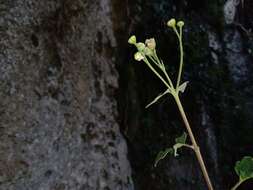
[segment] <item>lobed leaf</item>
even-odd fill
[[[253,178],[253,158],[249,156],[245,156],[241,161],[237,161],[235,166],[235,170],[241,181],[244,180],[251,178]]]
[[[173,146],[174,152],[174,156],[176,157],[180,155],[177,153],[177,151],[178,149],[184,146],[184,144],[178,143]]]
[[[179,155],[177,152],[177,150],[185,145],[187,137],[187,134],[184,132],[181,136],[175,139],[176,144],[173,146],[174,151],[174,155],[175,157]]]
[[[175,142],[178,143],[185,144],[186,142],[187,136],[188,135],[184,132],[181,136],[175,139]]]
[[[173,155],[174,153],[174,156],[178,156],[177,151],[180,148],[186,145],[187,134],[184,132],[181,136],[175,139],[176,144],[172,147],[174,148],[168,148],[163,151],[160,151],[157,156],[155,160],[155,162],[154,166],[156,167],[159,161],[165,158],[169,153]]]

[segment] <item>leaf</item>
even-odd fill
[[[184,146],[184,144],[180,143],[178,143],[173,146],[174,152],[174,156],[176,157],[180,155],[177,153],[177,151],[178,149]]]
[[[187,136],[188,135],[184,132],[181,136],[175,139],[175,142],[178,143],[185,144],[186,142]]]
[[[168,148],[163,151],[160,151],[157,156],[155,160],[155,162],[154,166],[156,167],[159,161],[163,159],[167,156],[168,153],[173,154],[173,152],[174,152],[172,148]]]
[[[170,90],[168,89],[163,93],[162,93],[155,98],[152,102],[148,104],[145,108],[148,108],[149,107],[156,102],[163,96],[168,93],[170,93]]]
[[[178,153],[177,155],[177,150],[185,145],[187,137],[187,134],[184,132],[181,136],[175,139],[176,144],[173,146],[174,151],[174,155],[175,157],[179,155]]]
[[[187,134],[184,132],[181,136],[175,139],[176,144],[172,147],[174,148],[168,148],[163,151],[160,151],[157,156],[155,160],[155,162],[154,166],[156,167],[159,161],[163,159],[167,156],[168,153],[173,154],[174,152],[174,156],[178,156],[177,151],[181,147],[186,145]]]
[[[178,89],[179,91],[183,93],[184,93],[185,89],[186,89],[187,85],[189,82],[187,81],[183,83],[178,87]]]
[[[241,181],[243,181],[250,178],[253,178],[253,158],[249,156],[245,156],[241,161],[237,161],[235,165],[235,170]]]

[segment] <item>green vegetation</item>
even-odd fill
[[[183,32],[184,21],[177,21],[174,19],[172,19],[167,22],[167,26],[173,30],[177,37],[179,45],[180,55],[179,67],[177,77],[176,83],[175,85],[166,70],[166,68],[162,60],[158,56],[156,50],[156,42],[154,38],[146,39],[145,43],[141,42],[137,42],[136,36],[131,36],[128,41],[128,43],[133,45],[137,48],[137,52],[134,55],[134,59],[137,61],[143,61],[148,67],[162,82],[165,86],[166,90],[160,94],[150,103],[145,107],[147,108],[157,102],[161,98],[166,95],[171,95],[174,99],[176,103],[185,126],[187,133],[184,132],[181,136],[175,139],[175,145],[171,148],[167,148],[163,151],[159,152],[155,160],[155,166],[157,166],[158,162],[163,159],[169,154],[174,154],[174,156],[178,156],[178,149],[185,147],[193,150],[197,159],[204,177],[207,186],[209,190],[213,190],[213,186],[212,184],[198,145],[196,141],[193,133],[182,104],[180,98],[180,93],[184,93],[188,83],[188,81],[182,82],[181,80],[184,63]],[[239,182],[230,190],[235,190],[240,184],[249,179],[253,177],[253,159],[250,157],[244,157],[241,161],[236,162],[235,170],[239,177]],[[186,144],[187,136],[189,136],[190,144]]]
[[[177,154],[177,149],[184,147],[188,147],[194,151],[200,166],[202,172],[209,190],[214,190],[211,182],[204,162],[201,154],[200,149],[196,141],[184,110],[179,97],[179,93],[183,93],[187,86],[188,81],[181,83],[181,79],[184,62],[183,37],[183,31],[184,22],[182,21],[176,22],[176,19],[172,19],[167,22],[168,27],[172,28],[176,35],[179,43],[180,55],[180,60],[178,73],[176,85],[174,85],[166,70],[163,62],[158,56],[156,52],[156,43],[154,38],[148,39],[144,42],[146,43],[138,42],[135,36],[131,36],[128,41],[131,44],[135,45],[138,51],[135,53],[134,57],[136,61],[143,61],[151,70],[164,84],[167,89],[159,95],[149,104],[145,107],[148,107],[155,103],[166,94],[171,94],[173,97],[177,105],[189,136],[192,144],[185,144],[186,139],[186,135],[176,139],[176,143],[173,147],[175,157]],[[161,159],[165,157],[172,149],[168,149],[164,152],[160,152],[160,156],[156,159],[156,164]]]
[[[231,190],[235,190],[236,189],[244,182],[249,179],[252,179],[253,177],[253,158],[248,156],[245,156],[241,161],[237,161],[235,166],[235,170],[238,176],[239,176],[239,180],[236,184]]]

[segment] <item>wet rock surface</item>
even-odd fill
[[[127,157],[127,148],[116,121],[118,113],[115,98],[115,91],[118,87],[118,76],[114,66],[115,62],[113,52],[117,44],[114,36],[111,15],[111,1],[107,0],[99,1],[66,0],[62,1],[52,0],[39,1],[35,0],[0,0],[0,7],[0,141],[0,190],[90,190],[94,189],[111,190],[133,189],[131,178],[131,171]]]

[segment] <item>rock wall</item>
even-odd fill
[[[112,5],[110,0],[96,0],[92,1],[78,0],[45,0],[41,1],[33,0],[0,0],[0,152],[0,190],[7,190],[114,190],[133,189],[131,177],[131,171],[127,157],[127,151],[126,144],[120,132],[116,120],[118,116],[115,98],[115,91],[118,87],[118,77],[115,67],[114,49],[117,45],[114,35],[112,19]]]

